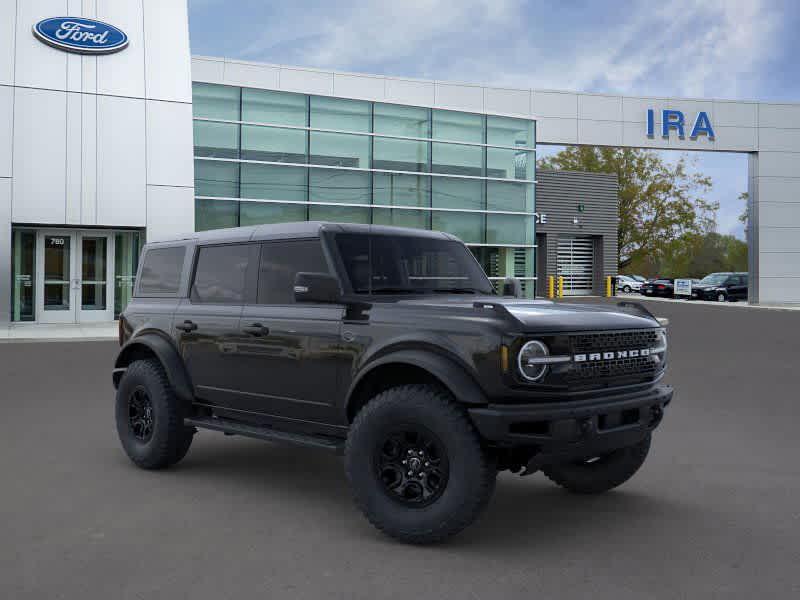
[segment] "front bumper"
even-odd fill
[[[483,438],[493,444],[504,447],[530,447],[536,451],[537,460],[543,464],[576,458],[595,456],[616,449],[632,445],[641,440],[660,423],[664,408],[673,398],[673,387],[666,385],[657,385],[645,391],[570,402],[517,405],[494,404],[468,409],[471,420]]]

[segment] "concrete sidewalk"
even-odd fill
[[[92,341],[118,339],[118,325],[116,321],[108,322],[73,324],[50,324],[16,323],[6,326],[0,327],[0,343],[23,341]]]

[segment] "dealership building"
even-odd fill
[[[773,304],[800,302],[800,105],[704,99],[656,98],[490,87],[477,84],[419,80],[191,56],[186,0],[28,0],[0,2],[0,249],[0,321],[65,322],[112,321],[128,301],[142,243],[192,231],[252,224],[310,220],[387,224],[448,231],[464,240],[493,279],[514,275],[524,280],[526,295],[541,293],[547,275],[564,275],[568,293],[599,293],[604,276],[616,274],[617,183],[614,176],[536,171],[536,144],[571,144],[749,153],[751,302]]]

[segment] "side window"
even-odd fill
[[[330,272],[324,256],[320,239],[311,240],[268,242],[262,243],[259,271],[257,303],[262,304],[294,304],[294,281],[297,272]]]
[[[176,246],[150,249],[144,255],[139,278],[139,283],[137,295],[143,296],[154,295],[176,294],[178,290],[186,252],[186,246]]]
[[[193,284],[191,290],[191,300],[196,303],[213,303],[238,304],[243,302],[246,275],[250,245],[246,244],[232,244],[217,246],[206,246],[199,249]]]

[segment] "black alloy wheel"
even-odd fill
[[[154,419],[152,402],[146,389],[142,386],[137,386],[131,393],[129,397],[128,404],[129,423],[130,429],[136,439],[143,443],[147,443],[152,436],[154,427]]]
[[[406,425],[388,434],[376,450],[375,455],[375,466],[384,490],[389,497],[407,507],[418,508],[430,505],[440,497],[446,486],[449,474],[449,464],[447,455],[443,445],[433,433],[423,427],[414,425]]]

